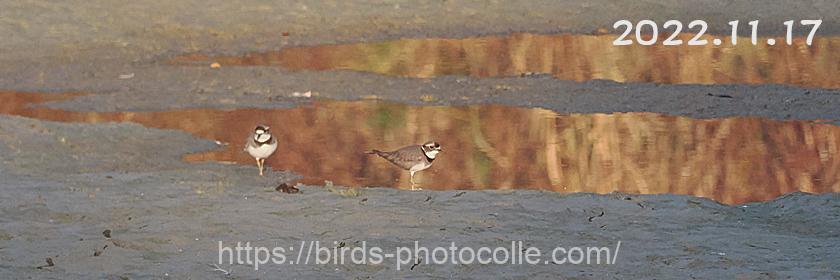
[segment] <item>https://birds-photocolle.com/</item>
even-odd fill
[[[244,151],[248,152],[257,161],[257,165],[259,169],[259,175],[263,177],[264,173],[265,159],[271,156],[276,150],[278,146],[278,142],[276,138],[271,135],[269,126],[263,125],[258,125],[247,141],[245,145]]]
[[[371,154],[375,154],[389,161],[399,167],[410,172],[410,180],[412,189],[416,189],[415,186],[414,176],[416,172],[430,168],[438,153],[441,152],[441,147],[439,143],[433,141],[429,141],[421,145],[412,145],[404,147],[394,151],[386,152],[388,151],[373,150],[366,153]]]

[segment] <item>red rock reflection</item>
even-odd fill
[[[347,185],[409,188],[408,174],[380,159],[364,155],[363,151],[374,147],[387,149],[434,139],[445,147],[432,169],[419,173],[418,180],[425,189],[491,189],[537,188],[563,192],[677,193],[706,197],[726,203],[737,203],[768,200],[795,190],[815,193],[840,191],[840,127],[808,121],[778,121],[756,118],[733,118],[702,120],[648,113],[587,114],[559,115],[547,110],[491,105],[456,107],[413,106],[376,102],[318,102],[310,106],[279,110],[245,109],[232,111],[201,109],[158,112],[105,113],[73,112],[26,106],[31,103],[68,98],[58,95],[0,93],[0,113],[57,121],[76,122],[131,121],[150,127],[185,130],[199,137],[231,143],[225,150],[185,156],[190,161],[215,160],[254,165],[253,159],[241,151],[245,139],[255,123],[268,123],[281,142],[281,147],[268,163],[275,169],[290,170],[311,178],[320,178]]]
[[[795,38],[792,47],[782,43],[774,46],[748,44],[749,38],[742,38],[739,45],[675,46],[652,45],[612,46],[617,35],[543,35],[518,33],[508,36],[495,36],[459,39],[404,39],[385,42],[286,48],[276,52],[255,53],[238,56],[211,56],[200,54],[190,54],[175,58],[170,62],[178,64],[201,63],[206,66],[212,61],[228,66],[274,65],[292,69],[321,70],[347,69],[390,75],[424,78],[447,75],[468,75],[478,77],[517,76],[526,73],[549,73],[560,79],[580,81],[603,79],[621,82],[647,82],[681,84],[711,84],[734,83],[762,84],[773,83],[825,88],[840,88],[840,37],[817,37],[811,46],[806,45],[803,38]],[[684,34],[679,38],[687,42],[694,34]],[[711,35],[703,38],[711,42]],[[774,38],[781,43],[784,38]],[[725,43],[730,39],[721,37]]]

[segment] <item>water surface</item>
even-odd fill
[[[345,102],[323,101],[292,109],[244,109],[232,110],[196,109],[159,112],[126,112],[116,113],[70,112],[31,105],[35,103],[69,98],[73,95],[14,93],[0,93],[0,113],[57,121],[94,123],[107,121],[134,122],[148,127],[184,130],[199,137],[230,143],[221,150],[185,156],[188,161],[225,161],[254,166],[254,177],[257,173],[255,162],[241,149],[254,124],[267,123],[280,140],[280,149],[266,162],[275,169],[290,170],[315,180],[330,180],[341,185],[410,188],[408,173],[381,159],[362,153],[373,148],[388,149],[435,140],[444,146],[432,169],[420,172],[417,178],[422,188],[436,190],[469,189],[541,189],[562,192],[610,193],[615,191],[647,194],[670,193],[707,197],[726,203],[738,203],[769,200],[789,192],[840,192],[840,127],[811,121],[780,121],[748,117],[697,119],[648,113],[582,114],[560,115],[548,110],[492,105],[476,105],[457,107],[405,105],[372,101]]]
[[[648,82],[674,84],[785,84],[809,87],[840,88],[840,38],[817,36],[811,46],[806,45],[803,38],[794,38],[793,45],[779,44],[772,46],[764,44],[752,45],[749,38],[740,38],[738,46],[730,46],[728,37],[719,37],[726,43],[720,46],[709,45],[703,46],[663,46],[659,44],[651,46],[612,46],[617,35],[546,35],[517,33],[509,36],[493,36],[458,39],[403,39],[383,42],[284,48],[279,51],[229,56],[215,56],[198,53],[176,57],[171,62],[177,64],[195,64],[206,66],[215,61],[224,66],[276,66],[302,70],[352,70],[407,77],[426,78],[448,75],[466,75],[476,77],[493,77],[516,76],[538,73],[551,74],[559,79],[579,81],[602,79],[624,82]],[[694,34],[681,34],[680,39],[687,42]],[[713,37],[707,35],[703,38],[711,42]],[[780,43],[785,38],[773,38]],[[759,42],[766,42],[766,38],[760,38]]]

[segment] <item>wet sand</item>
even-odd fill
[[[200,138],[179,130],[154,128],[132,123],[62,123],[3,114],[0,121],[0,273],[10,278],[209,279],[226,277],[207,265],[217,261],[218,242],[250,241],[265,246],[290,246],[303,240],[342,241],[355,247],[361,240],[381,247],[410,246],[415,239],[431,246],[455,243],[477,246],[504,246],[512,240],[524,240],[531,246],[610,246],[623,241],[616,265],[588,266],[420,265],[412,270],[395,271],[393,261],[380,265],[269,265],[257,271],[245,266],[233,266],[232,278],[401,278],[405,277],[528,278],[662,278],[827,279],[840,277],[840,197],[835,193],[815,195],[795,192],[767,202],[731,205],[687,195],[569,194],[530,190],[456,191],[404,191],[387,188],[364,188],[354,197],[318,185],[303,186],[301,195],[276,192],[275,186],[302,178],[295,170],[272,171],[264,178],[255,177],[255,166],[211,162],[191,163],[183,160],[184,155],[224,150],[209,139]],[[620,19],[706,19],[713,34],[723,34],[729,19],[761,19],[764,23],[789,19],[823,18],[820,37],[838,35],[838,3],[808,1],[791,4],[703,1],[690,6],[678,1],[617,4],[607,1],[528,2],[517,5],[457,1],[381,3],[325,2],[316,4],[280,3],[130,2],[39,3],[24,1],[0,5],[0,91],[83,93],[87,96],[49,103],[48,107],[83,112],[134,112],[197,108],[293,108],[320,99],[354,100],[375,99],[422,105],[500,104],[541,108],[562,114],[579,113],[652,112],[673,116],[708,118],[748,116],[782,120],[839,120],[840,91],[813,87],[830,87],[837,82],[820,84],[684,85],[605,81],[563,81],[544,74],[521,77],[444,76],[422,79],[343,70],[323,72],[267,67],[173,65],[170,60],[183,54],[238,55],[312,45],[382,41],[403,38],[459,38],[516,32],[589,34]],[[767,29],[767,36],[780,36],[782,25]],[[295,97],[293,92],[315,92],[315,98]],[[40,268],[49,256],[55,266]],[[111,229],[111,239],[102,235]]]

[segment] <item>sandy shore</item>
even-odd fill
[[[267,178],[253,177],[253,167],[213,164],[185,164],[176,155],[215,147],[214,143],[177,132],[151,129],[131,124],[86,125],[46,122],[6,116],[0,119],[2,148],[2,253],[4,273],[21,278],[159,278],[168,275],[174,279],[224,277],[207,266],[218,259],[218,241],[228,243],[249,241],[261,246],[296,246],[300,241],[344,242],[353,248],[363,242],[388,249],[411,245],[416,240],[427,246],[448,246],[450,241],[465,246],[507,246],[510,240],[524,240],[530,247],[551,248],[558,246],[614,246],[620,240],[622,245],[615,265],[526,265],[514,266],[422,265],[412,270],[396,270],[396,260],[377,265],[267,265],[256,271],[246,265],[233,266],[235,278],[299,278],[318,275],[329,278],[386,278],[418,276],[464,275],[477,278],[487,277],[674,278],[690,277],[707,278],[837,278],[836,268],[840,199],[837,194],[814,195],[792,194],[771,202],[728,207],[706,199],[671,195],[577,194],[569,195],[532,191],[409,192],[383,188],[361,189],[355,197],[316,186],[304,186],[300,195],[273,191],[277,184],[297,178],[288,172],[271,172]],[[51,256],[56,267],[36,269]],[[111,230],[111,239],[102,235],[104,230]]]
[[[294,246],[303,241],[341,242],[352,248],[363,242],[385,248],[410,245],[416,240],[429,246],[445,246],[452,242],[469,246],[506,246],[515,239],[543,249],[559,246],[611,246],[623,242],[615,265],[418,265],[413,269],[396,271],[394,259],[378,265],[269,265],[256,270],[245,265],[233,265],[232,278],[463,278],[662,278],[821,279],[840,278],[840,197],[836,194],[790,194],[773,201],[733,206],[695,197],[671,195],[579,194],[567,195],[534,191],[409,192],[383,188],[362,189],[355,195],[321,186],[303,186],[301,195],[275,192],[276,185],[300,178],[293,171],[271,171],[265,179],[254,176],[254,167],[211,163],[191,164],[180,160],[184,154],[218,148],[211,140],[196,138],[180,131],[152,129],[129,123],[82,124],[52,122],[0,115],[0,273],[11,278],[209,279],[226,277],[208,265],[218,261],[218,242],[249,241],[262,246]],[[724,33],[725,22],[734,19],[824,18],[820,36],[837,35],[840,4],[810,0],[793,4],[703,1],[688,5],[679,0],[617,5],[609,1],[530,1],[520,4],[449,1],[438,2],[242,3],[183,1],[173,4],[151,1],[118,4],[107,1],[51,3],[24,1],[0,5],[0,90],[43,92],[84,92],[90,95],[48,106],[79,111],[155,111],[179,108],[285,108],[309,102],[289,95],[293,91],[315,90],[321,98],[356,100],[373,93],[384,100],[426,105],[417,96],[435,96],[435,104],[497,103],[550,109],[562,113],[645,111],[704,118],[747,115],[781,119],[840,119],[840,91],[777,85],[685,85],[623,84],[607,81],[571,82],[540,76],[521,78],[486,78],[444,77],[428,79],[397,78],[350,71],[292,71],[271,67],[199,67],[170,65],[166,59],[188,52],[231,53],[272,50],[288,46],[374,41],[404,37],[462,37],[512,32],[588,33],[622,19],[702,19],[719,24],[710,31]],[[133,78],[120,80],[119,76],[133,72]]]

